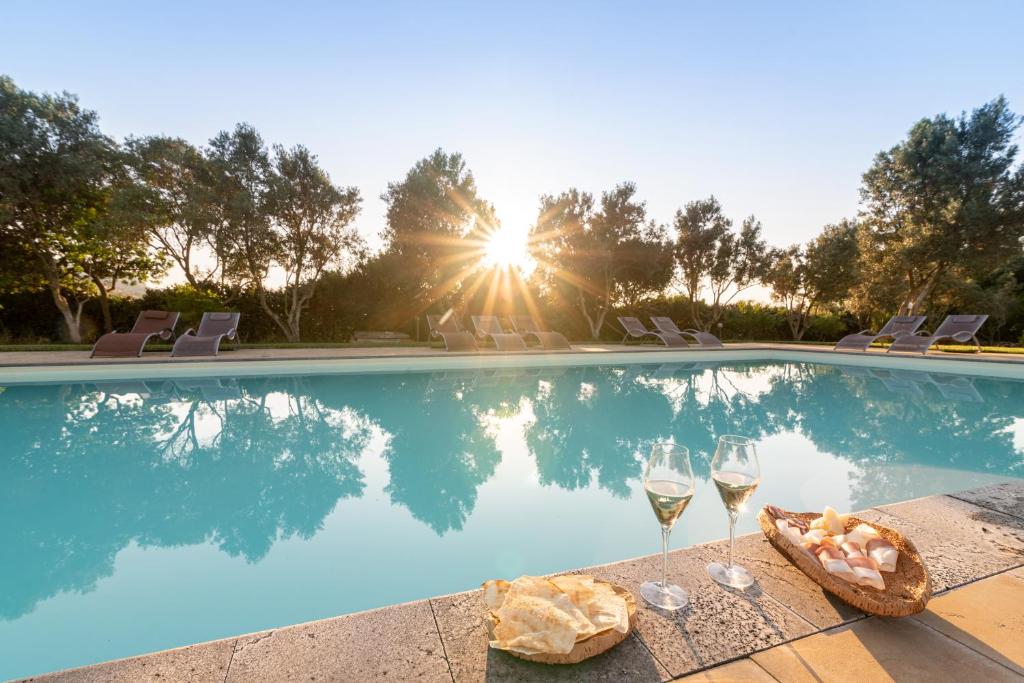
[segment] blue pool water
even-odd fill
[[[641,490],[640,474],[652,441],[671,438],[690,447],[700,484],[671,541],[676,548],[725,536],[727,518],[709,480],[709,462],[718,434],[744,434],[758,438],[763,480],[750,505],[777,504],[791,509],[859,508],[1024,476],[1024,382],[797,363],[740,362],[364,375],[334,375],[10,386],[0,389],[0,678],[22,676],[471,588],[488,578],[544,573],[652,553],[660,548],[656,523]],[[756,530],[750,514],[739,523],[743,533]]]

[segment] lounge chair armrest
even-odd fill
[[[169,340],[174,337],[174,333],[173,329],[169,328],[165,328],[159,332],[158,335],[161,339],[165,340]]]
[[[974,338],[974,335],[969,332],[965,331],[961,331],[953,334],[950,338],[954,340],[962,343],[970,341]]]
[[[181,336],[195,336],[196,332],[194,328],[188,328]]]

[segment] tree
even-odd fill
[[[113,329],[109,297],[117,288],[120,282],[138,283],[161,274],[165,271],[166,259],[164,252],[150,249],[146,237],[146,227],[151,223],[151,216],[146,209],[135,202],[140,188],[120,169],[106,191],[103,204],[83,228],[83,237],[87,239],[89,247],[82,255],[80,267],[98,293],[105,332]]]
[[[455,306],[480,286],[482,278],[470,279],[479,269],[483,251],[479,235],[494,230],[497,224],[493,206],[478,196],[474,178],[461,155],[437,149],[429,156],[417,162],[402,181],[390,183],[380,198],[387,203],[387,225],[382,235],[387,244],[387,257],[403,292],[403,300],[396,301],[394,323],[404,322],[439,301],[446,307]]]
[[[81,319],[84,303],[96,293],[96,280],[114,276],[145,276],[153,263],[139,258],[140,251],[131,245],[132,240],[119,232],[121,226],[108,214],[118,191],[117,181],[122,161],[114,141],[100,133],[96,113],[81,108],[73,94],[41,95],[18,89],[10,78],[0,76],[0,241],[6,250],[4,286],[12,290],[47,289],[64,322],[69,340],[82,342]]]
[[[803,248],[797,245],[775,252],[772,257],[773,263],[764,281],[772,288],[772,296],[783,305],[788,325],[795,340],[800,340],[810,326],[814,314],[819,307],[843,301],[857,281],[857,227],[854,221],[845,220],[838,224],[826,226],[820,234]]]
[[[957,118],[941,115],[915,123],[904,141],[876,156],[872,167],[863,175],[860,243],[865,289],[893,287],[896,291],[899,314],[918,313],[945,278],[964,279],[980,271],[986,271],[1020,251],[1020,241],[1024,231],[1024,169],[1015,166],[1017,148],[1012,139],[1022,120],[1010,111],[1006,100],[1001,97]]]
[[[745,219],[738,234],[732,231],[732,221],[724,216],[720,203],[712,196],[707,199],[690,202],[683,209],[676,212],[674,224],[676,229],[675,257],[679,272],[679,280],[690,303],[692,322],[700,329],[708,331],[721,320],[725,307],[741,292],[764,280],[772,261],[771,254],[761,236],[761,224],[752,216]],[[706,320],[699,307],[700,294],[706,290],[710,296],[710,316]]]
[[[262,279],[256,281],[261,306],[282,330],[289,341],[299,341],[301,312],[306,309],[326,269],[331,266],[343,272],[362,261],[365,249],[361,238],[351,225],[359,210],[360,199],[358,190],[353,187],[342,188],[334,185],[326,172],[319,167],[317,160],[305,147],[298,146],[290,150],[275,147],[274,174],[271,178],[268,201],[273,241],[266,246],[272,250],[272,263],[284,273],[284,302],[282,312],[270,307]]]
[[[598,340],[607,315],[615,305],[622,303],[634,305],[644,297],[661,291],[670,281],[672,273],[671,247],[664,227],[647,220],[645,203],[635,198],[636,185],[626,181],[602,195],[600,210],[596,209],[593,195],[573,188],[557,196],[543,195],[537,223],[531,228],[530,239],[531,254],[538,261],[538,272],[546,289],[567,304],[576,308],[585,320],[592,338]]]
[[[209,288],[213,284],[222,264],[223,248],[216,239],[218,232],[213,229],[216,218],[212,210],[215,205],[213,181],[210,166],[202,152],[185,140],[163,136],[153,136],[142,138],[129,138],[126,143],[129,167],[136,182],[137,194],[134,200],[150,217],[147,226],[147,237],[153,249],[166,255],[178,266],[189,283],[198,290]],[[212,253],[213,265],[204,268],[200,263],[205,253]]]
[[[362,258],[362,241],[350,225],[360,208],[357,189],[336,187],[311,153],[301,145],[290,150],[276,146],[272,160],[261,137],[251,126],[241,124],[231,133],[220,133],[210,144],[210,156],[215,175],[214,193],[218,226],[215,237],[223,255],[223,271],[227,278],[254,291],[264,312],[272,319],[289,341],[298,342],[301,336],[301,314],[306,309],[325,270],[331,265],[341,270]],[[269,281],[272,274],[282,274],[284,281],[280,297],[270,297]]]

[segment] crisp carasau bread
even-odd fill
[[[590,575],[566,575],[552,578],[523,576],[513,581],[493,580],[483,584],[484,601],[488,608],[493,626],[490,646],[526,655],[570,653],[577,643],[612,630],[625,634],[631,628],[626,601],[607,584],[595,581]]]

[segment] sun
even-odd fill
[[[501,225],[487,236],[484,246],[484,253],[482,259],[483,264],[490,267],[505,269],[517,269],[525,274],[533,270],[534,263],[528,252],[528,242],[526,230],[518,230]]]

